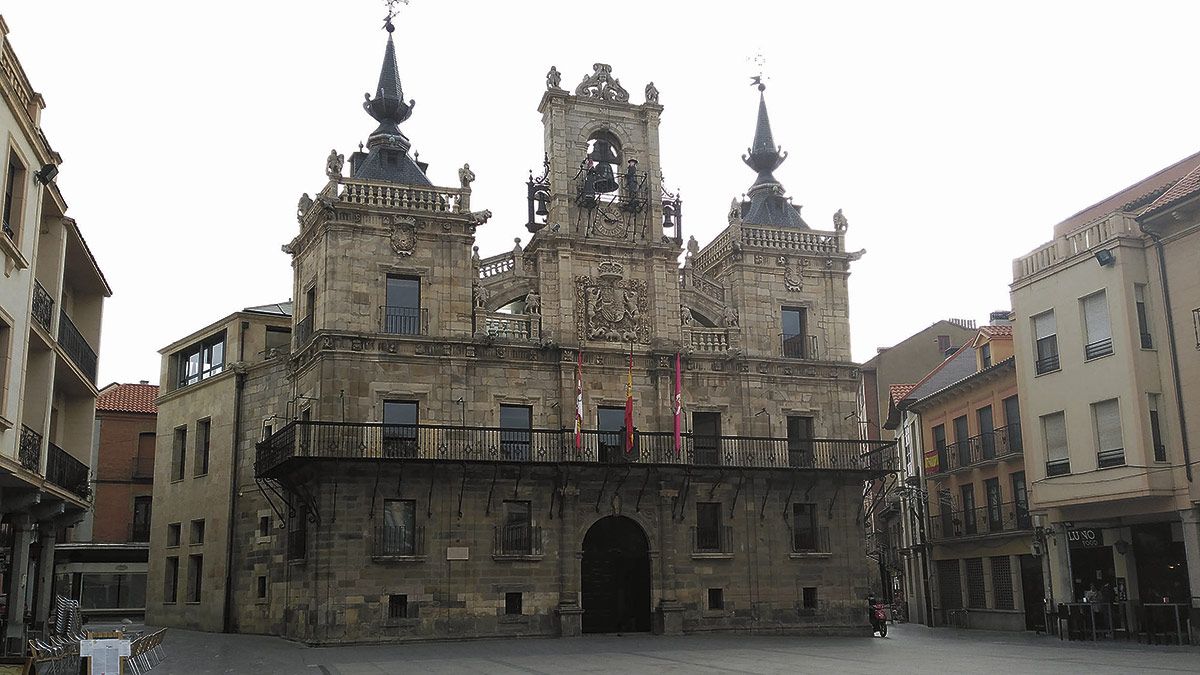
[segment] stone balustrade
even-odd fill
[[[348,180],[343,183],[343,188],[339,199],[342,203],[373,208],[382,208],[433,213],[464,213],[464,191],[460,189],[389,184]]]
[[[728,330],[724,328],[685,326],[683,330],[687,343],[694,351],[704,353],[720,353],[729,350],[729,341]]]
[[[513,252],[506,252],[483,259],[479,262],[478,275],[480,279],[488,279],[508,272],[514,269],[516,265],[516,257]]]
[[[729,226],[691,260],[694,267],[701,271],[711,268],[722,260],[736,249],[750,248],[786,254],[824,256],[845,253],[843,234],[834,232],[744,225]]]
[[[1110,215],[1071,232],[1057,237],[1022,257],[1015,259],[1013,263],[1013,280],[1018,281],[1034,275],[1078,254],[1090,252],[1119,237],[1126,236],[1141,236],[1135,220],[1130,215],[1117,213]]]

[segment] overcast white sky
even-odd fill
[[[478,178],[471,204],[496,214],[477,236],[484,255],[510,248],[515,235],[524,238],[524,179],[544,153],[538,104],[549,65],[557,65],[570,89],[599,61],[607,62],[639,103],[647,80],[662,91],[662,163],[669,187],[683,188],[686,233],[706,243],[723,227],[729,201],[748,187],[754,176],[739,160],[752,138],[757,95],[748,84],[755,52],[765,54],[774,137],[792,154],[776,174],[814,227],[828,228],[832,212],[842,207],[849,220],[848,248],[869,250],[853,268],[850,287],[853,351],[860,361],[942,317],[985,319],[992,309],[1007,309],[1012,260],[1050,238],[1053,223],[1198,149],[1200,93],[1191,81],[1200,2],[714,2],[413,0],[398,19],[397,48],[405,94],[419,103],[404,128],[437,185],[457,185],[456,168],[469,161]],[[6,0],[0,5],[20,60],[47,104],[42,126],[65,161],[58,182],[115,293],[105,306],[99,380],[158,380],[159,348],[235,310],[291,297],[291,261],[279,248],[296,234],[295,205],[300,193],[319,190],[329,148],[350,154],[375,126],[361,108],[363,91],[374,91],[385,41],[380,0],[207,2]]]

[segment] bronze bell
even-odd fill
[[[587,156],[595,163],[589,170],[589,177],[592,189],[595,193],[610,193],[618,190],[618,184],[614,178],[613,165],[619,159],[612,147],[607,141],[597,139],[594,143],[592,152]]]
[[[536,205],[535,215],[540,216],[548,216],[548,205],[547,207],[548,194],[544,191],[539,191],[535,193],[534,198]]]
[[[673,228],[675,225],[673,218],[674,214],[674,207],[669,203],[663,203],[663,218],[662,225],[664,229]]]

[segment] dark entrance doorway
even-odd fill
[[[650,630],[650,563],[647,539],[640,526],[631,519],[621,516],[609,516],[599,520],[590,527],[584,538],[581,571],[582,602],[584,611],[582,630],[586,633],[634,632]]]
[[[1045,631],[1045,587],[1040,559],[1032,555],[1019,555],[1022,591],[1025,610],[1025,624],[1026,630]]]
[[[1115,569],[1112,546],[1098,546],[1086,548],[1074,548],[1070,550],[1070,562],[1073,580],[1074,602],[1082,602],[1085,594],[1094,585],[1098,592],[1106,589],[1110,591],[1116,587]]]

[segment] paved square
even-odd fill
[[[313,648],[270,637],[200,633],[170,629],[165,646],[169,658],[152,672],[163,675],[200,675],[220,673],[249,673],[255,675],[377,675],[385,673],[835,673],[891,674],[896,673],[1122,673],[1200,672],[1200,648],[1139,645],[1135,643],[1097,643],[1063,642],[1051,637],[978,631],[959,631],[904,624],[891,627],[888,638],[832,638],[765,635],[727,635],[664,637],[642,634],[626,636],[591,636],[574,639],[514,639]]]

